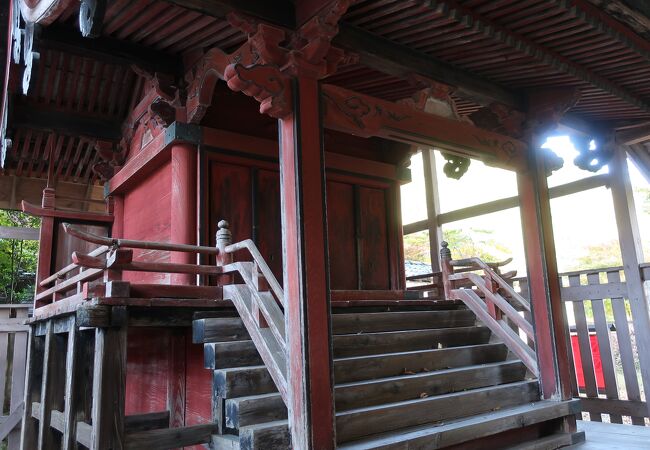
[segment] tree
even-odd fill
[[[38,241],[25,241],[13,239],[0,239],[0,297],[4,297],[4,302],[13,303],[32,301],[34,293],[34,287],[38,249]],[[17,211],[0,210],[0,225],[4,226],[37,228],[40,224],[40,220]]]
[[[443,235],[444,240],[447,241],[452,252],[452,258],[457,259],[472,257],[478,257],[486,261],[496,261],[504,259],[510,256],[512,252],[508,247],[497,242],[492,236],[492,232],[488,230],[470,228],[468,229],[454,229],[444,230]],[[406,260],[418,261],[430,264],[431,260],[430,255],[428,230],[411,234],[404,236],[404,252]]]
[[[620,247],[618,240],[613,240],[611,241],[587,246],[584,251],[582,256],[578,258],[574,266],[569,269],[571,271],[578,270],[595,269],[622,266]]]

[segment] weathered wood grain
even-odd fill
[[[160,429],[127,433],[125,437],[124,446],[124,450],[139,450],[145,448],[157,449],[162,450],[211,442],[210,441],[212,434],[216,432],[216,424],[200,424],[202,425],[186,426],[188,427]]]
[[[580,409],[577,400],[564,402],[544,401],[479,414],[462,421],[453,421],[449,423],[435,424],[406,432],[398,431],[341,445],[340,450],[385,450],[403,448],[407,447],[414,450],[436,449],[459,444],[497,434],[501,432],[543,422],[575,413]]]
[[[368,435],[374,430],[390,431],[431,422],[446,421],[483,412],[489,411],[495,408],[504,408],[539,399],[538,383],[530,381],[516,383],[421,399],[406,401],[390,405],[383,405],[357,409],[337,414],[336,418],[337,434],[337,441],[341,443]]]
[[[523,380],[526,373],[526,367],[519,361],[515,360],[484,365],[442,370],[431,372],[423,371],[418,373],[399,375],[395,377],[343,384],[338,384],[335,388],[335,403],[338,412],[360,407],[385,404],[421,398],[426,396],[430,397],[455,392],[514,382]]]
[[[240,446],[241,450],[259,450],[268,448],[279,449],[291,448],[291,438],[287,421],[275,421],[261,424],[243,427],[239,430],[240,436]]]
[[[429,330],[412,330],[400,332],[371,333],[354,335],[339,335],[333,337],[334,354],[335,358],[362,355],[397,352],[411,350],[423,350],[444,347],[449,347],[472,344],[479,344],[487,342],[491,334],[490,330],[485,327],[457,327],[455,328],[445,328]]]
[[[287,418],[287,409],[282,400],[280,394],[263,394],[257,395],[230,399],[226,399],[225,406],[225,413],[226,427],[236,429],[243,426],[279,420],[283,420]]]

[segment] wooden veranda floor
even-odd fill
[[[578,430],[586,432],[586,442],[567,448],[578,450],[638,450],[642,449],[646,450],[650,449],[650,427],[645,427],[595,422],[583,421],[578,421]]]

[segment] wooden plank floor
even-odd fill
[[[569,449],[580,450],[646,450],[650,449],[650,427],[614,424],[584,421],[578,421],[578,430],[586,432],[586,442],[569,447]]]

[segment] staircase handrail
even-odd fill
[[[531,311],[530,303],[526,299],[516,292],[512,286],[508,283],[498,274],[493,269],[494,263],[487,263],[477,257],[472,257],[459,260],[450,260],[449,263],[452,267],[461,267],[471,270],[482,270],[485,274],[488,277],[507,293],[509,297],[515,300],[527,311]],[[505,261],[512,261],[511,258]],[[495,263],[497,264],[502,265],[501,263]]]
[[[268,284],[277,300],[284,306],[284,291],[254,242],[250,239],[246,239],[246,240],[231,244],[226,247],[225,251],[230,254],[243,250],[247,250],[261,273]]]
[[[289,405],[287,372],[288,366],[284,311],[281,307],[284,303],[284,291],[253,241],[249,239],[232,244],[232,235],[227,221],[221,220],[218,224],[216,240],[219,252],[216,265],[222,267],[225,273],[237,272],[244,281],[246,292],[242,293],[241,286],[233,284],[224,285],[224,297],[230,297],[279,392],[285,404]],[[233,253],[247,249],[254,262],[233,262]],[[264,282],[269,286],[271,292],[265,289]],[[250,301],[246,298],[246,294],[250,295]]]
[[[522,330],[530,341],[534,343],[535,337],[533,325],[512,306],[498,291],[502,289],[521,304],[529,312],[531,306],[500,276],[486,263],[479,258],[471,258],[455,261],[451,259],[451,253],[446,242],[441,242],[442,248],[440,252],[445,296],[449,300],[462,300],[489,329],[502,339],[508,348],[521,359],[526,366],[535,376],[539,376],[539,372],[535,352],[503,318],[504,316],[517,327]],[[474,271],[454,272],[454,267],[474,268]],[[483,276],[475,272],[482,271]],[[483,299],[478,293],[483,294]],[[472,289],[474,285],[477,290]]]
[[[215,247],[157,242],[104,237],[64,224],[65,233],[85,241],[102,246],[88,254],[73,253],[73,263],[44,281],[53,282],[75,268],[86,271],[40,294],[37,300],[57,293],[75,285],[79,290],[78,281],[100,277],[105,270],[127,270],[216,275],[223,281],[223,296],[231,300],[278,389],[285,403],[288,404],[287,359],[286,336],[284,310],[284,291],[257,247],[250,238],[233,244],[229,224],[225,221],[219,221]],[[134,248],[140,249],[211,254],[216,256],[216,266],[185,264],[140,262],[132,261],[132,252]],[[246,250],[250,255],[253,261],[233,262],[233,253]],[[244,284],[235,284],[235,273],[243,280]]]

